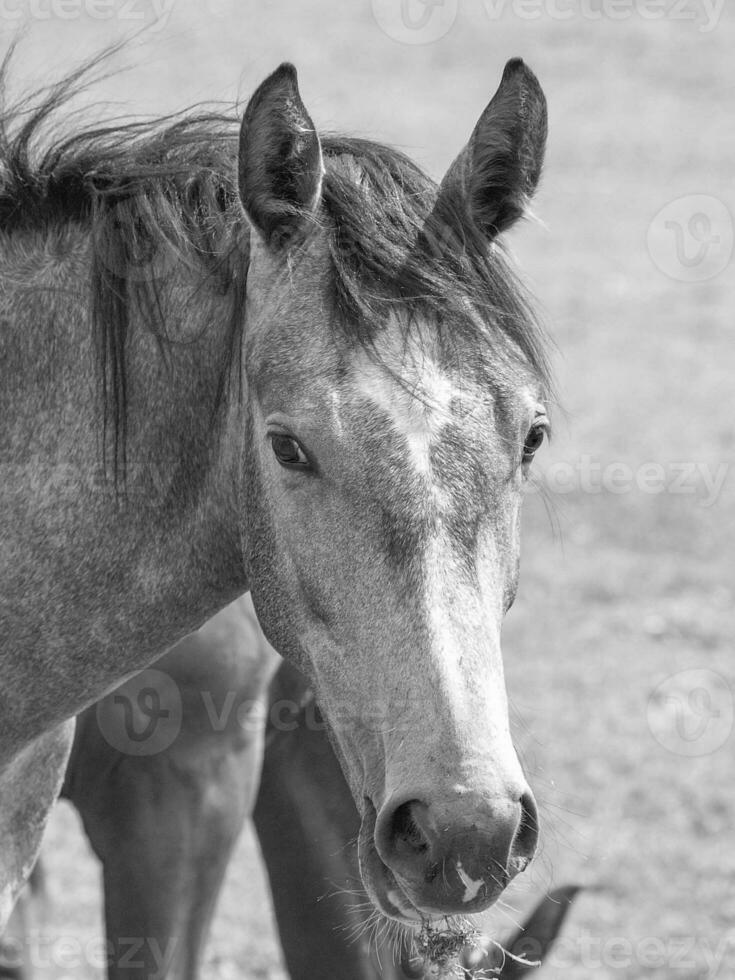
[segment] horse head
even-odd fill
[[[496,238],[520,216],[539,179],[546,135],[545,101],[537,80],[521,60],[508,62],[498,91],[439,187],[398,152],[363,140],[318,136],[298,91],[295,70],[285,64],[261,84],[246,109],[240,136],[238,189],[251,226],[243,368],[247,423],[243,438],[242,539],[254,602],[265,633],[277,649],[311,677],[361,816],[360,861],[364,885],[376,906],[393,919],[408,922],[485,909],[532,859],[538,836],[536,805],[511,742],[500,643],[501,621],[517,590],[520,503],[533,458],[547,431],[548,380],[541,337]]]

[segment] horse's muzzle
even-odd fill
[[[462,795],[447,803],[430,805],[418,799],[386,802],[377,816],[374,833],[376,853],[409,904],[421,915],[434,916],[478,912],[492,904],[515,875],[524,870],[532,859],[538,841],[538,819],[536,805],[528,788],[502,798],[479,798],[471,794]]]

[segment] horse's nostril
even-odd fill
[[[534,855],[538,841],[539,832],[538,827],[538,812],[533,795],[528,790],[520,797],[521,813],[521,819],[512,844],[509,871],[514,872],[521,872],[527,867]]]
[[[410,800],[397,808],[392,818],[391,827],[393,843],[397,851],[405,853],[419,854],[428,850],[429,844],[425,835],[416,817],[418,812],[424,805],[417,800]]]

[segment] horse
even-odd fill
[[[360,817],[358,852],[362,884],[378,912],[411,930],[489,907],[531,860],[538,840],[537,808],[510,739],[499,627],[518,585],[519,509],[532,461],[549,428],[550,380],[545,339],[498,240],[521,215],[540,178],[547,129],[544,93],[529,67],[516,58],[439,187],[403,155],[376,142],[318,134],[301,98],[294,66],[283,64],[259,85],[241,117],[193,111],[171,120],[98,126],[56,140],[44,136],[42,125],[86,85],[88,64],[30,103],[4,112],[0,128],[0,419],[0,677],[0,923],[5,921],[36,857],[46,819],[60,791],[78,714],[248,590],[268,641],[313,684]]]
[[[359,833],[359,816],[305,677],[279,657],[260,632],[247,595],[231,605],[146,671],[80,715],[62,794],[78,808],[86,833],[103,869],[108,978],[157,977],[161,980],[197,980],[202,950],[227,863],[246,816],[251,813],[264,756],[254,821],[269,877],[282,948],[291,980],[404,980],[424,976],[423,964],[406,943],[395,947],[366,910],[354,845]],[[548,895],[527,923],[501,945],[464,951],[468,975],[515,977],[532,968],[527,961],[541,961],[560,928],[576,889],[566,888]],[[0,962],[0,977],[32,980],[31,966],[21,967],[26,938],[20,921]]]

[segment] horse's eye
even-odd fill
[[[308,468],[310,464],[306,455],[298,442],[295,438],[279,433],[274,433],[269,436],[273,451],[278,461],[282,466],[292,468]]]
[[[523,450],[523,462],[528,463],[532,460],[535,454],[542,444],[546,434],[546,424],[536,422],[530,429],[526,437]]]

